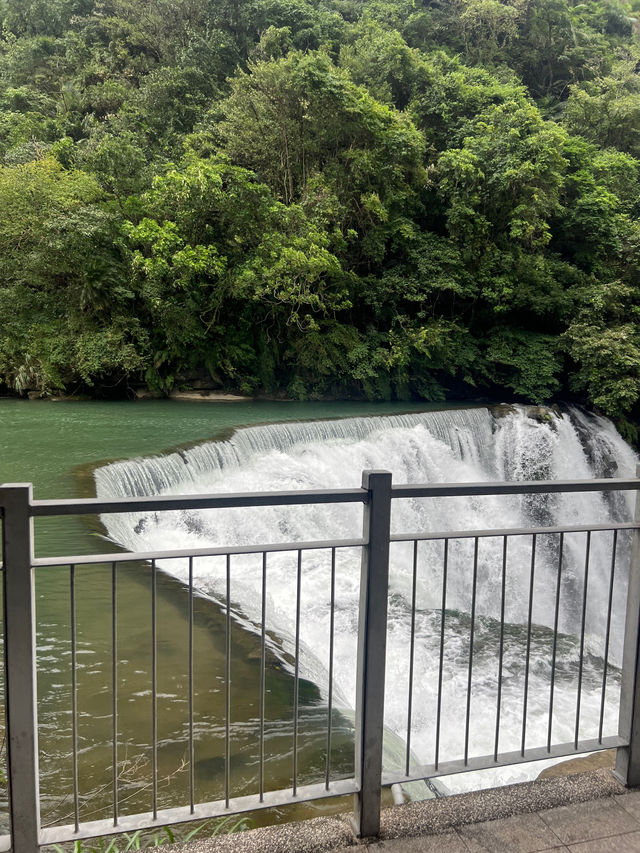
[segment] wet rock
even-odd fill
[[[551,406],[533,405],[518,407],[512,404],[500,403],[487,407],[495,419],[499,419],[517,414],[519,410],[523,410],[528,418],[538,423],[549,425],[554,431],[557,427],[556,420],[562,416],[559,407],[556,405]]]
[[[503,418],[516,413],[518,411],[514,405],[505,403],[501,403],[499,404],[495,404],[488,407],[492,415],[496,418]]]
[[[603,769],[608,769],[613,770],[615,765],[616,749],[611,749],[594,753],[590,755],[573,758],[547,768],[539,774],[538,779],[547,779],[559,776],[567,776],[572,774],[583,773],[594,770]]]
[[[546,424],[553,424],[556,414],[549,407],[543,406],[526,406],[525,410],[527,417],[539,423]]]
[[[146,517],[141,517],[134,527],[134,531],[137,535],[141,535],[145,530],[147,522]]]

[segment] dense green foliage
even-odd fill
[[[640,33],[640,0],[152,0],[0,0],[0,383],[15,391],[126,390],[142,383],[159,392],[205,377],[215,387],[307,397],[330,395],[441,399],[448,395],[506,393],[538,401],[573,392],[613,416],[637,419],[640,408]]]

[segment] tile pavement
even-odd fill
[[[461,853],[540,853],[544,851],[557,851],[575,853],[640,853],[640,789],[598,800],[547,809],[534,814],[516,815],[502,819],[464,825],[440,834],[384,840],[358,846],[372,853]],[[356,848],[348,846],[334,853],[356,853]]]

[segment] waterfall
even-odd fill
[[[95,470],[97,495],[107,497],[359,487],[362,469],[391,469],[395,483],[472,482],[499,480],[568,479],[634,475],[636,456],[608,421],[573,408],[539,421],[529,416],[528,408],[513,406],[497,415],[486,408],[271,425],[238,429],[230,439],[162,456],[115,463]],[[114,515],[102,518],[109,536],[129,550],[144,551],[360,537],[363,507],[348,504]],[[398,500],[392,504],[392,530],[397,533],[578,524],[628,518],[632,495],[585,494]],[[494,750],[496,700],[503,543],[500,537],[479,542],[469,754],[486,755]],[[419,543],[411,746],[417,761],[433,761],[436,693],[439,671],[443,554],[442,540]],[[510,537],[508,546],[500,750],[519,750],[523,721],[523,686],[532,556],[532,537]],[[527,719],[527,746],[546,745],[559,537],[545,534],[536,543]],[[586,534],[565,535],[556,663],[553,740],[570,742],[574,737],[579,630],[583,604]],[[467,694],[473,540],[449,541],[443,668],[442,720],[459,719]],[[391,553],[385,725],[401,738],[406,738],[413,558],[413,543],[392,543]],[[580,737],[597,737],[612,540],[610,531],[591,535]],[[302,559],[300,673],[326,691],[328,665],[330,552],[309,550]],[[336,559],[334,702],[347,710],[354,707],[356,633],[360,549],[340,549]],[[275,553],[268,558],[266,620],[270,644],[286,665],[291,665],[295,632],[296,553]],[[233,557],[232,604],[235,617],[251,630],[261,619],[261,555]],[[623,551],[629,544],[620,536],[609,661],[620,663],[625,592]],[[225,558],[199,558],[193,562],[196,585],[218,602],[224,601]],[[443,725],[440,737],[440,760],[460,758],[465,725]],[[616,670],[611,670],[605,712],[605,735],[617,732]],[[187,560],[163,561],[162,567],[185,580]],[[520,769],[501,770],[502,781],[522,778]]]

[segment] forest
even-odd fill
[[[640,420],[640,0],[113,0],[0,0],[0,392],[7,394],[126,396],[143,387],[160,395],[193,385],[298,399],[352,398],[444,400],[448,398],[576,399],[615,419],[631,435]]]

